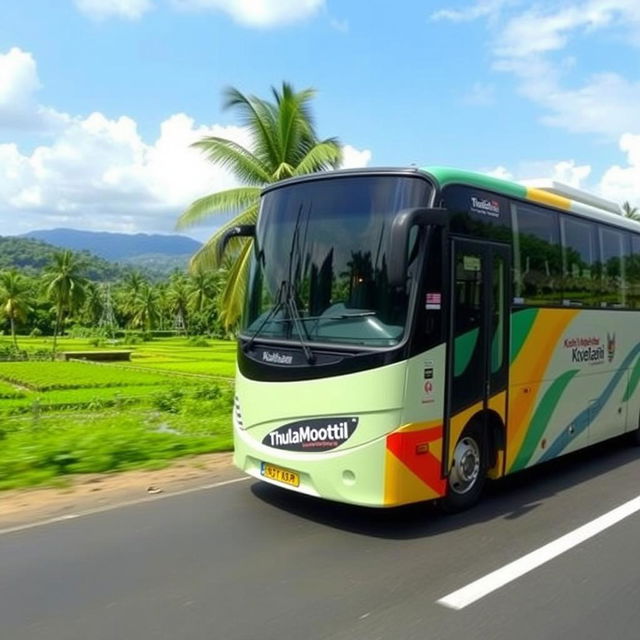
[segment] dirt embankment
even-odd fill
[[[232,453],[216,453],[178,460],[165,469],[152,471],[135,471],[107,474],[92,474],[68,476],[69,485],[62,488],[34,488],[0,492],[0,529],[4,529],[63,516],[67,516],[162,494],[169,494],[240,477],[241,473],[231,465]]]

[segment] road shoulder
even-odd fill
[[[176,493],[212,483],[222,482],[243,476],[240,472],[232,466],[232,453],[215,453],[188,458],[179,459],[166,468],[152,471],[141,470],[106,474],[81,474],[66,477],[70,485],[62,487],[22,489],[0,492],[0,529],[24,525],[92,510],[157,495]]]

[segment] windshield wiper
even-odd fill
[[[295,302],[295,292],[291,292],[291,286],[283,281],[278,294],[276,303],[262,321],[258,327],[254,332],[244,347],[245,354],[250,350],[256,338],[269,321],[276,322],[292,322],[298,334],[299,340],[308,364],[315,364],[316,358],[306,341],[305,334],[302,323],[303,319],[300,314]],[[290,317],[276,320],[271,320],[281,308],[286,308]]]
[[[244,347],[245,353],[249,350],[260,332],[269,320],[271,320],[280,309],[285,308],[288,312],[289,317],[278,321],[283,322],[292,322],[295,329],[308,364],[316,363],[316,358],[306,341],[304,325],[296,302],[296,289],[292,282],[294,253],[298,252],[298,258],[295,270],[298,274],[301,264],[299,239],[302,210],[302,204],[299,209],[292,237],[287,270],[288,280],[282,282],[276,298],[276,303],[265,317]],[[310,210],[307,219],[307,228],[310,214]],[[306,242],[306,230],[305,232],[305,244]]]

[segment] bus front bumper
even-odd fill
[[[234,426],[234,464],[248,475],[277,486],[308,495],[349,504],[371,507],[390,507],[436,499],[445,494],[446,482],[441,476],[439,459],[442,446],[442,434],[435,429],[421,429],[419,425],[406,425],[389,434],[358,446],[327,452],[303,453],[275,450],[258,443],[247,431]]]

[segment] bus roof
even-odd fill
[[[475,187],[567,211],[592,219],[627,228],[636,232],[640,231],[640,223],[622,215],[620,207],[615,203],[563,184],[547,179],[518,182],[510,181],[479,173],[449,167],[435,166],[421,167],[422,171],[432,176],[441,187],[451,184],[461,184]]]

